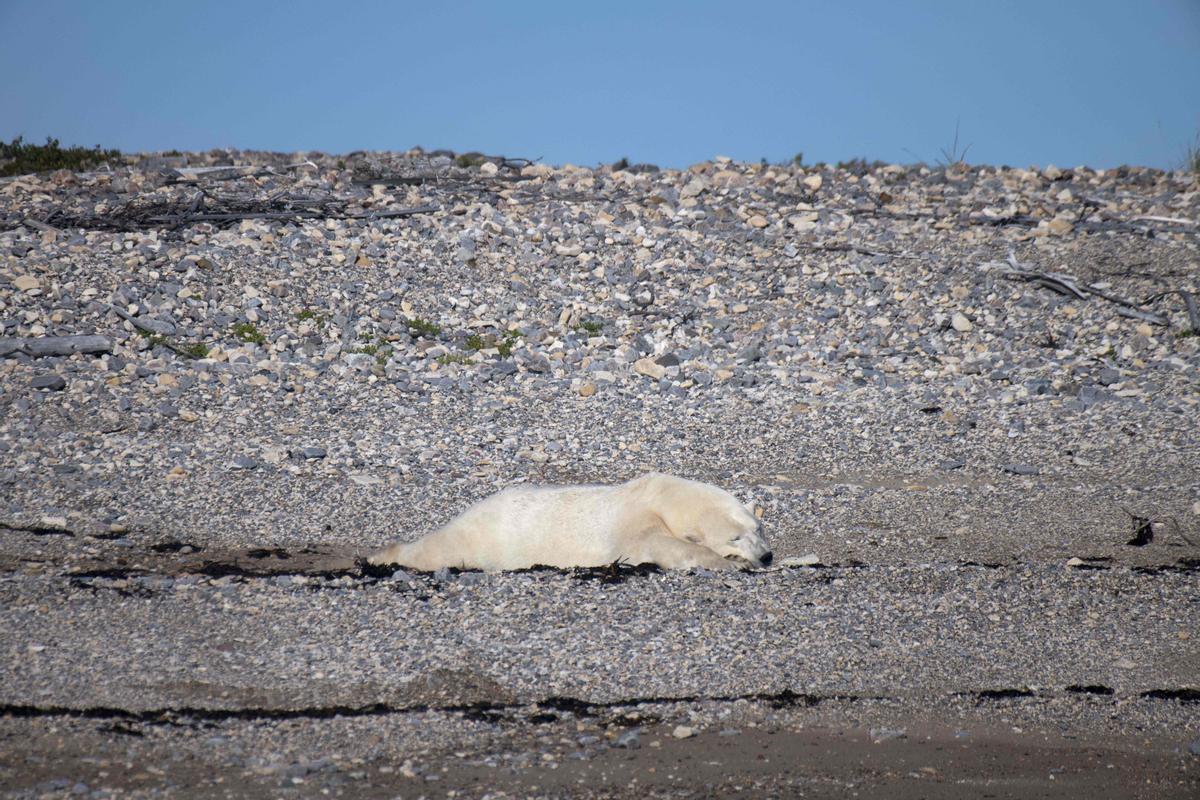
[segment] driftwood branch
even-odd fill
[[[1004,273],[1004,277],[1014,280],[1021,280],[1043,286],[1064,295],[1074,296],[1078,299],[1087,299],[1090,294],[1118,305],[1117,313],[1125,317],[1138,319],[1160,326],[1168,326],[1168,321],[1166,317],[1141,309],[1146,303],[1139,303],[1110,293],[1094,285],[1082,284],[1072,276],[1061,273],[1037,271],[1029,268],[1018,261],[1014,253],[1010,251],[1006,261],[1010,269]]]
[[[200,167],[177,167],[168,169],[168,174],[172,173],[181,178],[190,178],[209,177],[225,173],[234,173],[217,179],[234,179],[244,177],[256,177],[265,175],[280,174],[280,171],[288,171],[308,167],[318,170],[317,166],[312,160],[283,165],[278,167],[253,165],[227,165]]]
[[[106,337],[98,335],[70,335],[66,336],[20,337],[0,338],[0,356],[8,356],[22,353],[33,357],[66,356],[78,353],[94,354],[112,352],[112,342]]]
[[[1200,333],[1200,308],[1198,308],[1196,299],[1191,293],[1185,290],[1169,290],[1152,295],[1145,300],[1143,304],[1147,305],[1163,297],[1174,294],[1182,297],[1189,320],[1190,329],[1196,333]]]
[[[405,217],[423,213],[430,213],[439,210],[437,206],[429,204],[410,208],[392,209],[350,214],[301,209],[273,212],[253,212],[201,213],[146,217],[145,221],[151,223],[172,223],[178,226],[207,221],[224,222],[253,219],[272,219],[276,220],[289,219],[376,219]]]
[[[129,322],[136,328],[148,333],[165,336],[174,334],[176,330],[174,324],[154,319],[144,319],[137,317],[114,305],[106,303],[101,303],[123,319]]]
[[[58,235],[62,235],[63,231],[51,225],[32,218],[23,218],[22,223],[28,226],[45,233],[52,233]]]
[[[851,252],[872,257],[881,256],[900,259],[921,260],[922,256],[876,250],[859,245],[844,243],[813,244],[809,243],[792,243],[799,249],[820,252]]]

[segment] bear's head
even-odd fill
[[[762,529],[761,521],[731,493],[713,485],[652,472],[638,480],[645,483],[648,496],[666,526],[674,536],[703,546],[723,557],[754,567],[762,567],[770,564],[773,556]]]

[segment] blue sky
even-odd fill
[[[243,2],[0,0],[0,136],[138,150],[240,148],[345,152],[357,149],[451,148],[591,165],[623,157],[678,167],[722,154],[745,160],[785,160],[802,150],[808,162],[853,158],[933,162],[952,140],[957,119],[970,163],[1177,166],[1200,132],[1200,0],[973,0],[910,2],[570,2]]]

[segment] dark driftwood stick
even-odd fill
[[[108,338],[98,335],[70,335],[68,336],[21,337],[0,338],[0,356],[6,356],[18,353],[24,353],[32,357],[67,356],[77,353],[106,353],[112,351],[112,343]]]
[[[403,217],[425,213],[432,213],[438,211],[439,207],[435,205],[430,204],[409,208],[390,210],[384,210],[359,214],[349,215],[345,218],[354,219],[388,218]]]
[[[1146,322],[1164,327],[1168,325],[1168,320],[1160,315],[1122,306],[1116,309],[1116,313],[1120,316],[1128,318],[1142,320]]]
[[[176,331],[174,324],[155,319],[143,319],[130,314],[122,309],[110,304],[103,304],[123,319],[131,323],[134,327],[151,334],[164,335],[174,335]]]
[[[1193,332],[1200,333],[1200,310],[1197,306],[1197,301],[1191,293],[1185,290],[1169,290],[1152,295],[1145,300],[1143,306],[1163,297],[1174,294],[1179,296],[1183,299],[1185,307],[1189,320],[1190,328]]]
[[[155,223],[173,223],[177,225],[184,225],[196,222],[209,221],[230,221],[248,219],[363,219],[404,217],[424,213],[429,213],[439,210],[435,205],[424,205],[419,207],[349,214],[296,209],[297,210],[274,212],[240,212],[189,214],[147,217],[144,222]]]
[[[810,251],[827,252],[851,252],[872,257],[879,256],[902,259],[920,260],[922,256],[875,250],[859,245],[839,243],[817,244],[794,243],[797,248]]]

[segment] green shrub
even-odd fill
[[[496,345],[500,356],[507,358],[511,355],[516,344],[520,336],[520,332],[515,330],[509,330],[504,333],[501,341]]]
[[[480,165],[487,161],[487,157],[480,153],[476,152],[470,152],[459,155],[455,159],[455,164],[462,168],[466,168],[475,167]]]
[[[252,343],[259,345],[265,344],[266,338],[257,328],[253,323],[238,323],[233,328],[233,333],[236,338],[243,342]]]
[[[436,324],[418,317],[414,317],[406,321],[410,330],[419,336],[430,338],[436,338],[441,332],[441,328]]]
[[[604,326],[603,322],[596,320],[585,320],[578,324],[577,329],[594,336],[602,331]]]
[[[19,135],[9,143],[0,142],[0,176],[9,176],[63,169],[81,171],[104,162],[121,159],[120,151],[113,149],[103,149],[98,145],[91,149],[79,147],[61,148],[59,140],[48,137],[45,145],[26,144]]]

